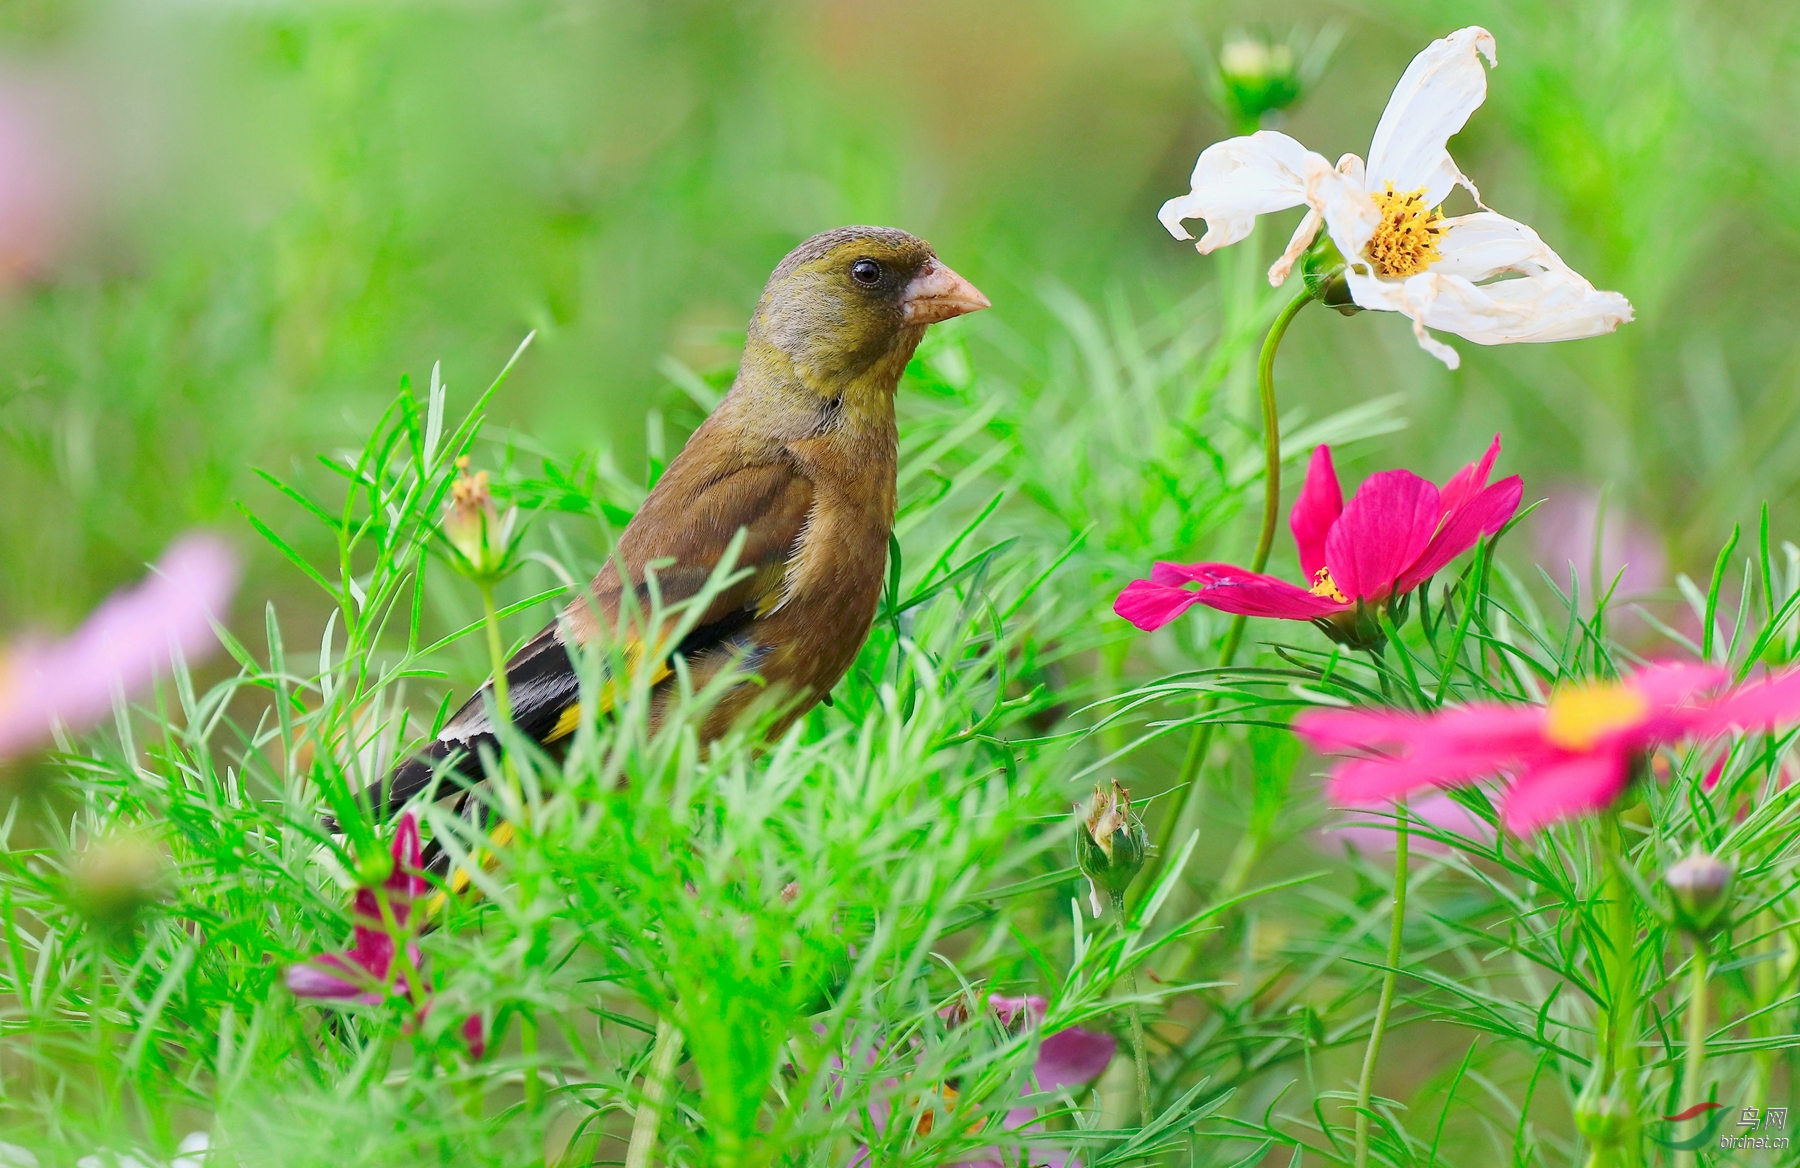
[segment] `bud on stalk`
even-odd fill
[[[1253,131],[1267,115],[1290,106],[1299,98],[1302,86],[1294,51],[1288,43],[1269,41],[1240,33],[1225,42],[1218,58],[1219,77],[1225,103],[1230,109],[1239,128],[1245,132]]]
[[[1670,893],[1676,924],[1684,931],[1697,938],[1709,937],[1723,923],[1735,872],[1731,866],[1707,853],[1696,851],[1669,868],[1664,875],[1664,882]]]
[[[511,552],[511,534],[516,518],[516,510],[511,510],[503,517],[499,515],[489,485],[489,476],[485,470],[469,475],[465,456],[458,460],[459,475],[452,485],[450,504],[442,525],[442,533],[456,555],[458,570],[473,579],[492,581],[506,574],[506,564]]]
[[[122,830],[93,839],[72,858],[69,867],[69,897],[74,907],[96,924],[109,927],[128,927],[143,908],[160,898],[166,889],[169,861],[161,845],[137,830]]]
[[[1143,866],[1148,847],[1147,834],[1141,818],[1132,811],[1127,792],[1115,779],[1108,784],[1097,785],[1092,797],[1085,806],[1077,804],[1076,854],[1078,866],[1090,883],[1090,903],[1094,917],[1099,918],[1104,910],[1103,891],[1108,899],[1119,901]]]

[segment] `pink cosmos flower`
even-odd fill
[[[1418,789],[1466,784],[1500,773],[1511,778],[1502,809],[1502,823],[1513,834],[1526,834],[1554,822],[1605,808],[1625,790],[1645,755],[1657,747],[1688,738],[1705,738],[1730,731],[1800,720],[1800,670],[1705,699],[1727,679],[1724,670],[1697,664],[1668,663],[1650,666],[1617,681],[1586,681],[1558,687],[1541,706],[1482,703],[1424,714],[1393,710],[1310,710],[1296,719],[1294,729],[1316,750],[1360,755],[1340,762],[1331,776],[1330,793],[1335,800],[1356,803],[1393,799]]]
[[[174,652],[194,659],[217,647],[211,622],[224,617],[238,578],[237,558],[223,543],[207,535],[190,535],[171,545],[145,581],[104,601],[74,633],[59,641],[28,640],[0,653],[0,761],[43,744],[59,722],[73,731],[92,726],[111,713],[116,696],[140,691],[168,666]]]
[[[1406,470],[1384,471],[1366,479],[1346,506],[1327,445],[1317,448],[1289,520],[1308,587],[1222,563],[1155,563],[1151,577],[1129,583],[1114,603],[1115,612],[1147,632],[1162,627],[1197,603],[1232,614],[1312,621],[1337,641],[1359,648],[1378,646],[1382,637],[1373,609],[1409,593],[1485,536],[1494,535],[1511,520],[1522,497],[1522,482],[1516,475],[1490,485],[1487,480],[1501,444],[1497,435],[1483,457],[1452,476],[1441,489]]]
[[[413,903],[428,887],[422,875],[422,848],[416,816],[411,811],[400,817],[391,849],[392,868],[379,887],[360,886],[353,902],[353,943],[345,952],[324,954],[309,961],[288,967],[285,980],[289,989],[298,996],[320,999],[344,999],[378,1005],[393,994],[411,1001],[413,994],[405,979],[405,970],[418,970],[423,962],[417,946],[410,941]],[[406,938],[408,960],[394,969],[400,938]],[[384,902],[394,922],[391,928],[383,916]]]
[[[423,957],[413,939],[418,930],[413,911],[415,902],[428,888],[422,873],[422,850],[417,818],[410,811],[400,817],[391,848],[391,869],[379,886],[360,886],[353,902],[353,942],[348,950],[322,955],[287,968],[284,981],[291,992],[301,997],[376,1005],[391,1000],[419,1005],[412,1024],[420,1023],[435,1005],[428,986],[415,987],[407,980],[410,972],[423,979]],[[481,1014],[472,1014],[461,1024],[460,1033],[475,1059],[483,1058],[486,1048],[486,1028]]]
[[[1026,1098],[1079,1087],[1099,1077],[1113,1060],[1117,1044],[1112,1036],[1073,1026],[1044,1037],[1039,1045]],[[1021,1161],[1019,1149],[986,1148],[975,1158],[956,1162],[955,1168],[1056,1168],[1081,1168],[1080,1160],[1068,1151],[1031,1146],[1023,1149],[1026,1158]],[[1018,996],[990,995],[986,1003],[988,1011],[1004,1028],[1015,1029],[1041,1027],[1048,1005],[1044,997],[1034,995]],[[956,1090],[946,1084],[937,1089],[940,1100],[920,1117],[920,1131],[929,1131],[935,1122],[954,1120]],[[1003,1127],[1008,1132],[1026,1132],[1041,1129],[1037,1106],[1023,1101],[1009,1109]],[[877,1130],[884,1130],[892,1104],[880,1100],[868,1108]],[[851,1168],[864,1168],[871,1163],[869,1149],[861,1148],[851,1161]],[[947,1022],[957,1023],[967,1019],[965,1009],[953,1008],[942,1013]]]

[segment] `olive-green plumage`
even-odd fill
[[[929,324],[988,306],[979,291],[937,260],[928,244],[900,230],[850,226],[812,237],[789,254],[773,272],[752,315],[740,370],[727,396],[689,439],[624,531],[607,566],[559,618],[508,661],[508,688],[515,724],[541,741],[553,742],[571,731],[580,696],[568,645],[606,645],[647,603],[646,574],[652,570],[664,607],[698,596],[741,529],[744,538],[735,562],[743,577],[715,595],[677,648],[697,689],[728,665],[756,676],[728,691],[706,717],[702,736],[717,738],[754,702],[782,702],[778,731],[831,692],[867,637],[881,593],[896,497],[897,434],[893,398],[899,378]],[[485,687],[451,719],[438,739],[398,769],[377,800],[391,812],[430,785],[433,766],[446,761],[472,781],[480,776],[476,745],[493,741]],[[655,664],[652,717],[659,718],[676,682]],[[658,637],[626,631],[627,660]],[[639,603],[624,605],[626,586],[638,591]]]

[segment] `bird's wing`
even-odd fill
[[[617,554],[587,593],[511,657],[505,671],[513,722],[520,730],[546,745],[573,734],[582,717],[578,668],[567,644],[604,645],[623,636],[618,652],[633,667],[645,652],[643,632],[618,619],[623,603],[622,564],[637,596],[639,611],[652,607],[646,577],[652,572],[663,610],[701,595],[741,528],[745,539],[734,562],[734,582],[716,592],[682,638],[651,670],[652,686],[670,675],[670,652],[693,659],[732,640],[781,601],[789,561],[802,538],[814,500],[813,484],[785,462],[743,466],[713,478],[700,478],[674,464],[622,536]],[[481,780],[480,747],[495,749],[492,681],[483,685],[446,723],[438,737],[370,792],[369,805],[387,818],[431,785],[437,765],[457,755],[466,760],[456,768],[468,784]],[[599,714],[610,712],[615,697],[609,680],[595,696]],[[659,641],[687,614],[667,615]]]

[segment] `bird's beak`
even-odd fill
[[[990,307],[990,301],[967,280],[934,258],[925,265],[903,290],[902,302],[905,323],[924,326]]]

